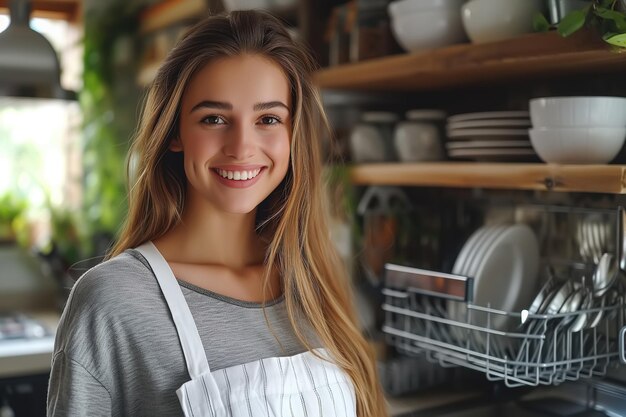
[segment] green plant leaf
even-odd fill
[[[626,16],[618,12],[615,12],[611,10],[607,11],[611,13],[605,13],[605,16],[600,16],[608,22],[612,23],[617,31],[618,32],[626,32]]]
[[[594,12],[597,15],[605,19],[616,20],[620,20],[624,19],[625,15],[620,12],[606,8],[602,7],[597,7]]]
[[[550,24],[546,18],[541,12],[537,12],[533,17],[533,25],[534,31],[539,32],[546,32],[550,28]]]
[[[574,10],[565,16],[560,22],[558,26],[558,31],[561,36],[565,37],[569,36],[583,27],[585,23],[587,15],[584,10]]]
[[[626,32],[626,18],[621,18],[623,19],[615,20],[613,22],[618,32],[622,33]]]
[[[612,8],[614,3],[615,3],[615,0],[602,0],[600,4],[601,4],[601,7],[606,8]]]
[[[603,40],[608,43],[622,48],[626,48],[626,33],[614,34],[616,33],[608,33],[603,36]]]

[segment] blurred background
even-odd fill
[[[391,262],[428,271],[460,274],[456,260],[474,232],[487,225],[528,224],[537,238],[541,267],[528,283],[534,294],[548,278],[547,265],[561,277],[580,277],[599,264],[595,251],[618,253],[623,247],[618,208],[624,205],[623,165],[626,161],[626,103],[597,100],[605,96],[626,97],[626,17],[626,1],[618,0],[113,0],[0,0],[0,416],[43,416],[56,325],[75,280],[101,260],[115,238],[126,213],[125,160],[144,94],[168,52],[191,25],[210,13],[251,8],[266,9],[284,21],[292,36],[308,44],[320,66],[316,76],[333,131],[322,143],[333,220],[331,233],[352,277],[361,326],[377,352],[380,373],[393,415],[404,415],[474,395],[517,400],[529,390],[510,390],[502,383],[485,380],[484,365],[449,362],[427,354],[444,346],[457,353],[460,344],[432,337],[417,352],[406,349],[406,339],[389,336],[389,328],[397,321],[382,311],[392,300],[384,264]],[[606,377],[616,385],[568,385],[570,392],[587,399],[581,392],[611,392],[626,403],[626,374],[619,362],[615,330],[601,371],[592,366],[589,376]],[[514,415],[570,415],[599,408],[592,400],[576,408],[558,405]],[[482,409],[471,415],[499,415],[512,410],[503,402],[499,411]],[[517,251],[499,256],[527,263]],[[468,415],[441,409],[424,415]],[[602,238],[587,236],[587,229],[602,230]],[[411,299],[413,310],[420,311],[422,299]],[[575,98],[552,104],[550,97]],[[505,266],[494,275],[509,276]],[[622,415],[618,405],[609,415]],[[565,121],[564,110],[576,116]],[[537,385],[531,378],[521,385]]]

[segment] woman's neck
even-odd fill
[[[188,204],[185,209],[182,216],[181,222],[163,236],[155,240],[155,244],[169,262],[220,265],[236,268],[262,264],[265,256],[265,248],[260,238],[255,231],[255,222],[256,210],[245,214],[226,213],[202,204]]]

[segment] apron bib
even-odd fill
[[[315,349],[316,353],[327,360],[319,359],[309,351],[294,356],[267,358],[214,371],[210,370],[205,351],[192,315],[178,283],[167,263],[152,242],[146,242],[135,249],[145,257],[154,272],[171,313],[179,338],[191,380],[183,384],[176,392],[185,417],[331,417],[356,417],[356,405],[354,387],[343,370],[330,361],[330,356],[325,349]]]

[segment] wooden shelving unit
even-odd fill
[[[358,63],[323,69],[316,74],[316,81],[320,88],[370,91],[383,90],[405,91],[410,90],[430,90],[525,78],[553,76],[560,74],[567,74],[614,71],[626,68],[626,48],[613,47],[601,40],[598,34],[587,32],[580,32],[568,38],[562,38],[555,32],[524,35],[510,40],[485,44],[462,44],[416,53],[391,56]]]
[[[613,47],[600,39],[599,35],[588,31],[583,31],[564,39],[554,32],[527,35],[505,41],[479,45],[463,44],[416,53],[392,56],[319,70],[315,80],[322,89],[373,91],[422,91],[465,86],[500,81],[545,77],[563,74],[614,72],[626,68],[626,49]],[[466,163],[442,162],[438,163],[395,163],[355,165],[350,168],[351,181],[357,185],[384,185],[525,190],[626,194],[626,165],[565,165],[530,163]]]
[[[626,194],[626,165],[574,165],[502,163],[394,163],[357,165],[350,167],[350,175],[352,183],[358,185],[383,185],[470,188],[483,188],[525,190]]]

